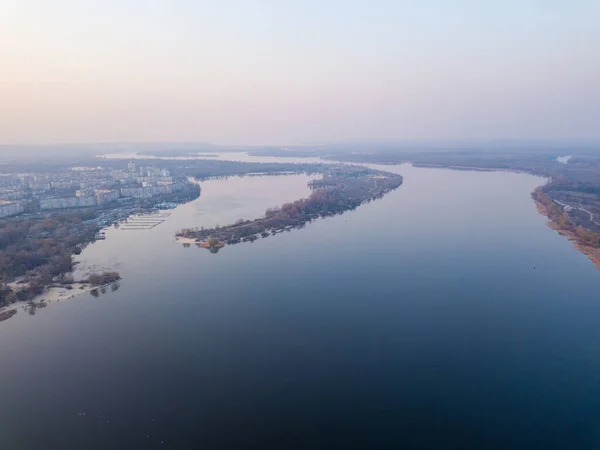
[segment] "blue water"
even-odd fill
[[[600,274],[591,262],[545,224],[528,195],[543,179],[521,174],[419,169],[404,165],[390,168],[404,175],[404,184],[392,193],[353,212],[309,224],[303,229],[223,249],[217,254],[174,242],[173,231],[185,226],[210,226],[260,216],[265,208],[306,195],[307,176],[237,178],[205,182],[201,198],[177,209],[163,225],[144,231],[108,230],[107,239],[84,250],[80,271],[115,265],[123,277],[120,290],[95,298],[89,295],[51,304],[30,317],[24,310],[0,325],[0,449],[289,449],[406,448],[591,449],[600,447]]]

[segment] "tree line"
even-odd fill
[[[537,187],[532,194],[535,201],[543,206],[547,215],[556,225],[561,230],[572,232],[577,239],[577,243],[595,248],[600,248],[600,234],[591,231],[573,224],[563,206],[557,203],[540,187]]]

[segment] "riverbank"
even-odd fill
[[[577,250],[584,254],[600,269],[600,249],[587,244],[583,242],[581,236],[577,232],[577,227],[574,231],[570,222],[563,220],[553,218],[553,211],[550,210],[547,200],[554,201],[544,193],[541,194],[547,197],[540,197],[541,187],[532,193],[532,197],[540,214],[548,218],[547,226],[556,231],[561,235],[566,237],[570,241]],[[561,208],[563,207],[554,202],[554,204]]]
[[[64,301],[73,299],[83,294],[90,293],[92,290],[101,288],[103,286],[93,286],[88,283],[76,282],[68,285],[61,286],[55,285],[47,287],[44,291],[27,302],[21,301],[10,304],[0,308],[0,322],[2,317],[7,319],[13,316],[12,310],[16,312],[18,309],[27,310],[33,306],[35,308],[54,302]]]
[[[532,193],[532,197],[540,214],[550,219],[546,224],[551,228],[567,238],[577,250],[584,254],[600,269],[600,248],[587,244],[582,236],[588,236],[591,231],[573,224],[565,210],[563,204],[554,200],[544,192],[541,185]],[[499,171],[535,175],[530,171],[518,169],[500,168],[483,168],[467,166],[462,166],[434,164],[422,164],[413,164],[414,167],[431,168],[442,168],[454,170],[483,171],[481,172],[497,172]],[[550,211],[549,202],[555,205],[560,211]],[[546,197],[541,202],[539,195]]]
[[[199,241],[195,238],[190,238],[178,236],[175,238],[175,242],[180,243],[185,245],[187,244],[191,245],[192,244],[197,244],[195,243]]]
[[[25,310],[32,314],[39,308],[43,308],[54,302],[64,301],[73,299],[83,294],[90,294],[97,298],[100,294],[106,293],[109,287],[113,291],[118,290],[120,286],[119,281],[121,278],[117,272],[104,272],[100,274],[91,274],[88,278],[68,283],[54,283],[40,288],[41,290],[38,294],[31,298],[26,300],[14,301],[0,308],[0,322],[9,319],[20,309]],[[18,287],[23,281],[17,281],[5,286],[17,295],[13,298],[18,298],[19,291]]]

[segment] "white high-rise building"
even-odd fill
[[[23,202],[19,201],[0,201],[0,218],[12,216],[20,214],[24,211],[24,207]]]

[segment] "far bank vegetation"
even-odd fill
[[[591,231],[573,224],[563,206],[557,203],[546,193],[542,187],[538,187],[532,194],[532,196],[538,206],[539,211],[551,220],[550,226],[573,241],[578,249],[584,253],[600,268],[600,234]]]

